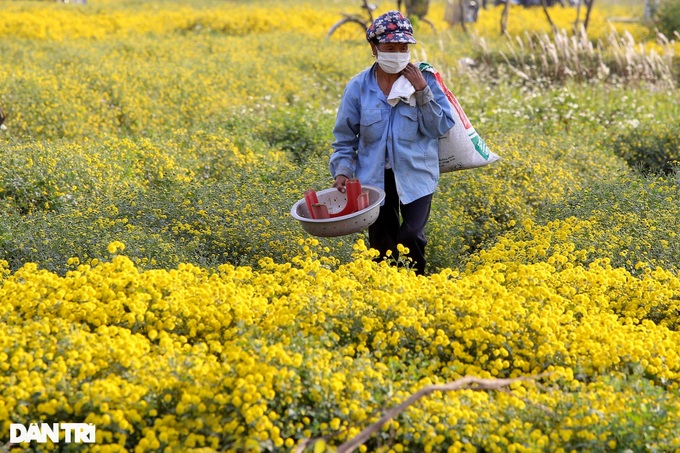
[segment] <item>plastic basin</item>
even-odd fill
[[[385,197],[385,193],[381,188],[362,184],[362,189],[369,192],[369,207],[347,215],[328,219],[312,219],[308,211],[304,197],[295,203],[291,209],[291,216],[299,222],[304,230],[312,235],[320,237],[334,237],[352,234],[366,229],[377,220],[381,204]],[[330,214],[341,212],[347,203],[347,195],[334,188],[330,188],[316,192],[319,202],[326,205]]]

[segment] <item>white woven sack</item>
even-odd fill
[[[459,170],[476,168],[490,164],[501,158],[490,150],[486,144],[473,127],[458,101],[451,91],[445,85],[441,76],[433,67],[426,63],[420,63],[421,71],[426,70],[433,73],[438,83],[446,95],[451,105],[451,111],[455,124],[444,136],[439,138],[439,161],[440,173],[444,173]]]

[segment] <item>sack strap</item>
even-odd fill
[[[420,64],[419,62],[419,67],[420,71],[426,71],[431,72],[435,74],[437,73],[436,69],[433,66],[426,62],[421,62]]]
[[[445,84],[440,74],[433,66],[426,62],[422,62],[418,65],[420,70],[429,72],[433,74],[438,84],[443,91],[448,101],[456,110],[466,130],[471,128],[472,126],[470,121],[460,105],[457,99]]]

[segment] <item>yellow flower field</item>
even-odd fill
[[[651,418],[662,404],[664,411],[678,411],[678,399],[646,402],[631,390],[616,389],[617,381],[632,372],[655,377],[653,387],[675,392],[680,371],[677,324],[672,314],[680,308],[680,277],[657,268],[637,278],[602,261],[587,267],[575,266],[567,252],[552,254],[547,263],[518,265],[511,261],[488,260],[463,272],[445,271],[425,279],[372,260],[359,242],[355,261],[330,270],[328,258],[318,257],[318,241],[306,240],[307,255],[282,265],[263,259],[258,269],[225,265],[213,272],[190,265],[180,265],[176,269],[139,271],[120,251],[122,244],[111,244],[112,259],[92,265],[81,265],[61,277],[28,264],[14,273],[6,272],[2,287],[2,316],[7,328],[2,334],[3,355],[3,431],[8,431],[9,420],[77,419],[97,425],[97,451],[123,451],[130,436],[138,439],[133,451],[178,451],[201,446],[238,451],[291,447],[303,436],[335,432],[337,441],[352,437],[385,405],[393,404],[424,385],[455,380],[463,376],[510,377],[548,373],[539,386],[531,382],[516,385],[509,394],[464,393],[428,399],[408,413],[408,420],[390,425],[391,437],[404,440],[391,446],[386,439],[376,450],[440,449],[444,444],[455,451],[470,443],[495,451],[531,451],[564,441],[566,445],[602,441],[618,443],[619,429],[633,405],[648,404]],[[655,434],[657,449],[680,448],[676,424],[670,423]],[[518,411],[538,419],[560,417],[560,429],[554,432],[514,418]],[[665,320],[653,323],[641,302],[649,299],[661,304],[650,308]],[[662,300],[677,301],[665,307]],[[496,433],[486,437],[480,430]]]
[[[0,106],[7,115],[6,130],[0,130],[0,358],[0,451],[201,452],[345,451],[343,445],[418,390],[467,377],[517,380],[496,390],[437,391],[414,404],[373,433],[357,451],[398,452],[680,451],[680,199],[678,161],[677,42],[658,42],[645,24],[609,20],[630,14],[630,10],[595,6],[587,38],[599,51],[572,60],[607,75],[596,80],[518,77],[518,70],[537,70],[546,55],[530,45],[531,35],[551,39],[542,9],[511,7],[508,37],[498,37],[501,7],[483,9],[467,35],[443,22],[444,2],[432,1],[429,15],[439,33],[418,22],[416,55],[438,66],[483,138],[503,159],[492,166],[442,175],[428,228],[428,275],[416,276],[406,259],[376,262],[363,233],[324,239],[308,236],[288,213],[306,189],[331,186],[328,164],[336,109],[346,81],[373,61],[358,27],[349,26],[327,40],[325,34],[344,12],[359,12],[359,1],[155,2],[91,0],[87,5],[24,1],[0,3]],[[66,444],[63,431],[59,442],[11,442],[12,425],[83,423],[97,427],[93,444]],[[574,8],[553,7],[550,16],[568,36],[575,18]],[[527,49],[524,62],[511,59],[510,45]],[[571,61],[548,67],[572,74]],[[394,6],[381,1],[379,12]]]

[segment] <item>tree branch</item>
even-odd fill
[[[376,422],[368,426],[355,437],[340,445],[337,449],[337,453],[349,453],[365,443],[372,435],[380,430],[387,422],[396,417],[410,406],[422,398],[438,391],[452,391],[464,389],[481,390],[496,390],[510,385],[516,382],[537,379],[545,375],[538,375],[536,376],[528,376],[509,379],[486,379],[467,376],[450,383],[426,386],[415,393],[403,402],[389,410]]]

